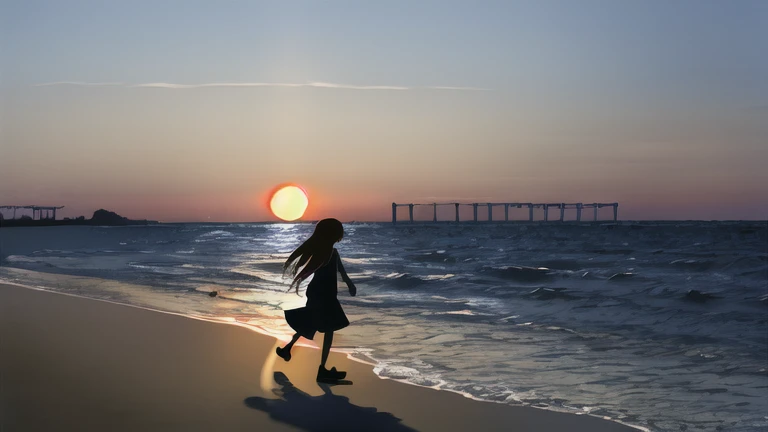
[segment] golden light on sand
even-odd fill
[[[296,186],[286,186],[281,188],[273,194],[270,203],[270,208],[274,215],[279,218],[286,221],[292,221],[301,218],[306,210],[308,205],[308,198],[304,190]]]
[[[268,394],[278,387],[274,380],[274,365],[277,359],[276,348],[280,346],[281,341],[277,340],[273,346],[269,351],[269,353],[262,367],[260,383],[263,392]]]

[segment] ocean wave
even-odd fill
[[[702,303],[717,299],[723,298],[707,292],[702,292],[698,290],[690,290],[685,294],[684,298],[687,300],[699,303]]]
[[[586,268],[586,264],[578,260],[572,259],[558,259],[556,260],[545,260],[540,263],[540,267],[548,268],[555,270],[564,270],[575,271],[580,270]]]
[[[692,259],[678,259],[671,262],[670,261],[670,265],[687,270],[691,271],[704,272],[709,270],[715,267],[716,263],[710,260]]]
[[[364,285],[382,288],[386,288],[401,289],[431,286],[438,284],[445,288],[447,288],[453,285],[441,284],[459,278],[456,274],[449,273],[441,274],[427,274],[419,275],[403,272],[393,272],[385,274],[377,274],[369,272],[359,274],[353,279],[357,282]]]
[[[214,231],[207,232],[200,235],[199,237],[227,237],[235,235],[232,232],[224,230],[212,230]]]
[[[196,273],[195,271],[188,268],[178,267],[174,266],[170,266],[164,263],[160,263],[156,264],[149,263],[129,262],[128,265],[130,267],[147,271],[154,273],[172,275],[191,275]]]
[[[628,272],[620,272],[614,274],[607,279],[613,281],[618,281],[630,279],[634,279],[638,278],[636,273]]]
[[[423,252],[425,253],[406,255],[404,258],[411,261],[420,262],[443,263],[454,263],[457,261],[456,257],[452,256],[448,254],[443,250],[440,250],[432,252]]]
[[[497,267],[493,266],[483,266],[480,271],[482,273],[487,273],[503,279],[519,282],[539,282],[552,280],[556,274],[549,269],[542,267],[508,266],[501,266]]]
[[[392,288],[398,289],[413,288],[424,285],[431,282],[406,273],[391,273],[383,277],[376,278],[371,282],[373,283],[377,282]]]
[[[31,258],[27,256],[19,255],[10,255],[4,258],[7,262],[16,263],[36,263],[41,262],[36,259]]]
[[[571,294],[573,293],[568,292],[566,288],[537,288],[526,295],[526,296],[540,300],[551,300],[555,299],[570,300],[580,298]]]
[[[199,235],[197,239],[193,240],[197,243],[202,243],[224,239],[232,238],[235,234],[229,231],[221,230],[212,230],[214,231],[207,232]]]

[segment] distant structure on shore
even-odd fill
[[[0,206],[0,210],[13,210],[13,219],[6,219],[0,212],[0,227],[54,226],[67,225],[81,225],[112,226],[135,225],[146,225],[159,223],[157,221],[143,220],[132,220],[121,216],[116,213],[102,209],[95,211],[91,219],[86,219],[82,216],[73,219],[67,218],[56,220],[56,210],[65,206]],[[32,216],[26,215],[16,218],[17,210],[32,210]]]
[[[7,209],[13,211],[13,215],[12,219],[16,220],[16,214],[18,210],[32,210],[32,220],[46,220],[51,219],[56,220],[56,210],[59,209],[64,208],[64,206],[37,206],[30,205],[26,206],[0,206],[0,210]],[[4,219],[3,218],[2,213],[0,213],[0,220]]]
[[[548,223],[549,219],[548,212],[550,208],[557,208],[560,210],[559,221],[563,223],[566,209],[576,209],[576,221],[581,223],[582,210],[586,208],[592,208],[594,211],[593,221],[598,221],[598,209],[605,207],[613,207],[613,221],[618,221],[618,203],[505,203],[427,203],[429,204],[414,203],[400,204],[392,202],[392,222],[394,225],[397,221],[397,207],[403,207],[407,206],[409,209],[409,222],[414,222],[413,212],[414,206],[429,206],[433,207],[433,222],[438,222],[437,215],[437,206],[455,206],[455,222],[461,222],[459,215],[459,206],[473,206],[473,222],[478,222],[478,209],[480,206],[487,207],[488,217],[484,222],[493,222],[493,207],[498,206],[504,206],[504,221],[509,221],[509,208],[520,208],[527,207],[529,216],[527,221],[534,222],[534,208],[543,208],[543,221]]]

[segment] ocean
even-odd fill
[[[351,298],[340,280],[339,297],[352,325],[336,334],[333,346],[374,365],[380,377],[456,392],[481,400],[601,416],[656,431],[706,430],[745,431],[768,430],[768,222],[636,222],[624,221],[616,223],[348,223],[344,240],[337,245],[347,271],[358,287],[358,295]],[[290,292],[280,270],[287,255],[312,233],[312,224],[257,223],[253,224],[163,224],[155,226],[0,228],[0,281],[194,316],[248,324],[259,331],[286,339],[291,333],[281,311],[304,305],[305,298]]]

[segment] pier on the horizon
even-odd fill
[[[37,206],[33,205],[21,206],[9,206],[0,206],[0,210],[7,209],[13,211],[12,221],[16,219],[17,210],[32,210],[32,220],[56,220],[56,213],[57,209],[65,208],[62,206]],[[0,218],[3,218],[1,211],[0,213]]]
[[[565,221],[565,209],[576,209],[576,222],[582,222],[582,210],[589,208],[593,208],[593,221],[598,221],[598,209],[605,207],[613,207],[613,221],[618,221],[618,203],[523,203],[460,203],[456,202],[448,203],[414,203],[400,204],[392,202],[392,223],[397,223],[397,207],[408,207],[409,211],[409,222],[414,222],[413,209],[417,206],[429,206],[433,207],[433,222],[438,222],[437,211],[438,206],[455,206],[455,222],[461,222],[459,212],[460,206],[471,206],[473,209],[473,222],[478,222],[478,211],[479,207],[487,207],[488,214],[488,218],[485,222],[493,222],[493,208],[504,206],[504,222],[509,221],[509,209],[528,207],[528,222],[534,222],[534,209],[539,208],[543,209],[543,222],[549,222],[549,208],[555,208],[559,209],[559,222]]]

